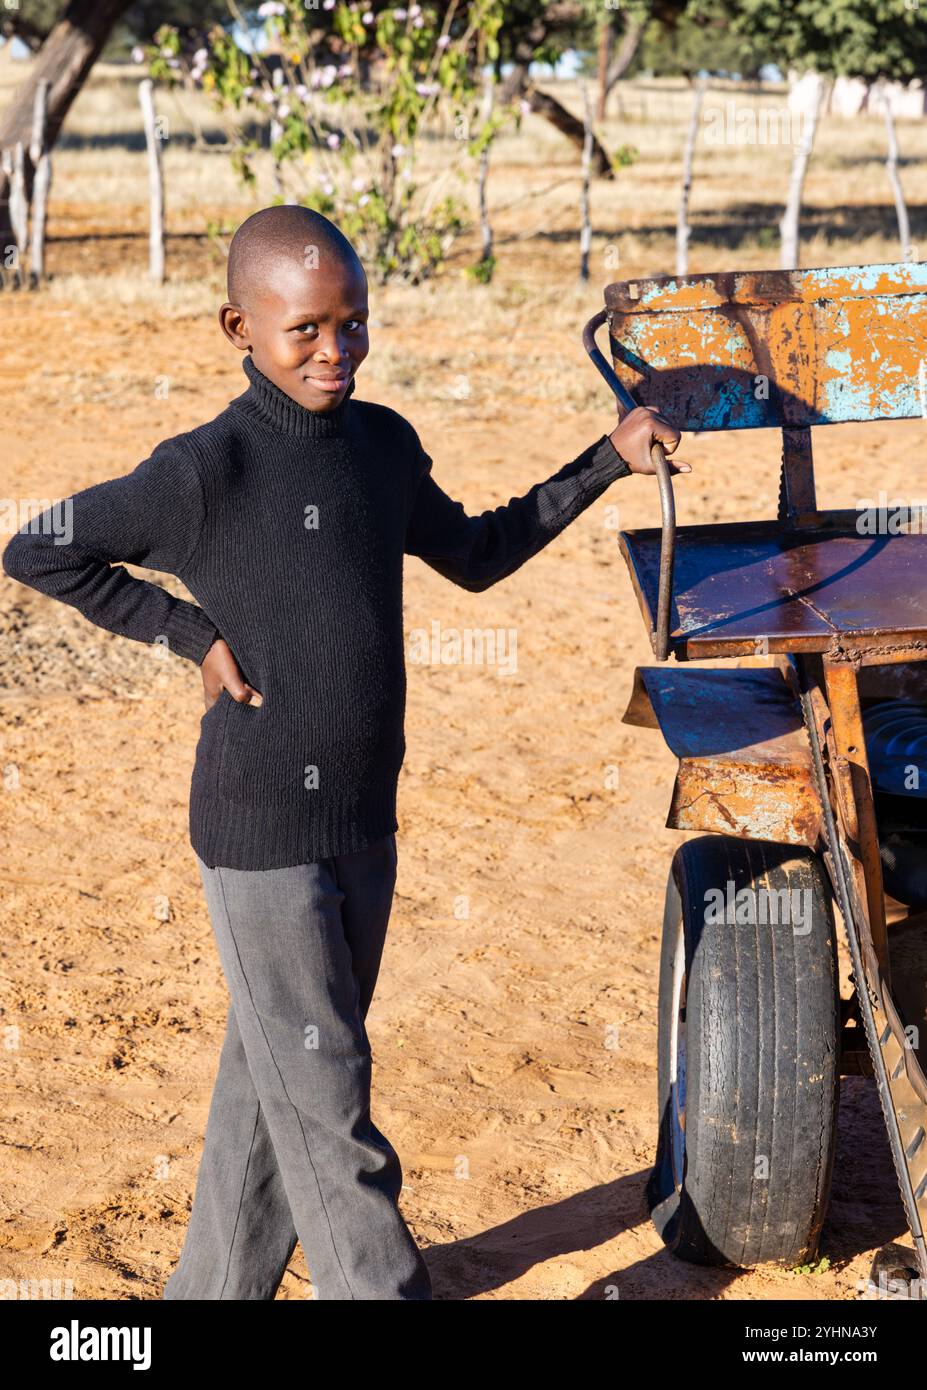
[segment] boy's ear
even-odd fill
[[[230,302],[224,302],[218,312],[219,321],[223,332],[230,342],[241,351],[246,351],[251,349],[250,335],[244,312],[240,306]]]

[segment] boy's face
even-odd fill
[[[351,380],[369,351],[367,323],[368,310],[366,277],[359,265],[342,262],[339,258],[323,253],[316,268],[308,268],[295,257],[281,258],[249,294],[247,304],[224,304],[219,312],[222,329],[239,350],[250,350],[256,368],[288,395],[308,409],[327,413],[341,403]]]

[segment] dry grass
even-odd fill
[[[170,281],[163,286],[155,286],[145,276],[138,273],[104,273],[94,274],[71,274],[53,277],[45,291],[52,302],[78,307],[97,308],[105,302],[126,310],[141,309],[147,312],[156,304],[159,317],[174,320],[199,317],[213,312],[217,301],[216,297],[223,288],[221,274],[195,281]]]
[[[606,148],[635,147],[638,157],[611,182],[596,181],[593,192],[593,282],[672,270],[679,164],[691,98],[683,82],[662,80],[627,84],[600,130]],[[710,144],[719,113],[749,109],[759,112],[784,108],[784,89],[745,93],[720,83],[708,91],[693,188],[691,266],[693,271],[775,264],[778,257],[777,222],[787,182],[791,144]],[[136,89],[139,69],[101,64],[75,104],[55,159],[50,234],[73,236],[118,228],[137,235],[147,227],[146,169]],[[578,264],[578,159],[575,149],[543,120],[530,116],[520,130],[500,137],[494,153],[490,188],[502,281],[516,279],[529,290],[541,290],[555,261],[560,285]],[[897,228],[884,166],[884,130],[880,117],[830,118],[823,121],[807,182],[802,259],[808,265],[898,258]],[[206,99],[162,91],[157,100],[171,131],[164,153],[169,233],[202,234],[210,221],[229,227],[273,196],[268,159],[258,160],[258,187],[254,197],[240,189],[222,146],[196,147],[195,131],[219,140],[222,131]],[[927,242],[926,121],[901,121],[898,135],[905,160],[902,175],[912,212],[912,235]],[[426,181],[446,167],[450,137],[424,143],[419,171]],[[0,106],[25,69],[5,56],[0,59]],[[120,303],[134,303],[144,292],[106,274],[95,291],[110,287]],[[560,83],[558,94],[576,112],[582,108],[577,85]],[[475,259],[475,239],[462,242],[455,266]],[[457,191],[473,214],[475,189],[471,180]]]
[[[692,98],[684,83],[664,80],[626,84],[600,131],[607,149],[636,149],[634,164],[593,185],[593,238],[590,281],[578,281],[579,166],[575,149],[545,122],[535,117],[499,139],[493,157],[490,189],[498,264],[496,279],[489,287],[474,285],[463,272],[479,256],[474,230],[460,239],[442,276],[420,289],[378,288],[373,297],[373,348],[366,379],[413,399],[454,402],[456,419],[484,417],[502,393],[569,411],[589,409],[602,389],[578,350],[567,371],[553,332],[556,322],[580,323],[601,304],[601,286],[616,279],[672,272],[680,157]],[[224,296],[224,236],[207,237],[208,226],[231,230],[251,211],[272,199],[269,159],[258,160],[259,189],[253,197],[238,185],[223,147],[197,145],[196,132],[218,140],[221,132],[206,100],[162,92],[157,99],[171,130],[165,149],[169,283],[152,286],[146,276],[147,178],[135,68],[100,64],[72,110],[54,165],[47,260],[53,277],[44,292],[54,313],[97,315],[114,309],[130,323],[211,319]],[[691,271],[774,266],[778,259],[777,223],[789,173],[791,145],[711,144],[719,113],[783,110],[784,90],[747,93],[719,84],[706,94],[692,197]],[[806,266],[889,260],[899,257],[894,211],[884,167],[884,129],[879,118],[824,119],[807,183],[801,258]],[[927,242],[927,121],[898,124],[913,237]],[[449,137],[424,143],[420,169],[425,180],[447,163]],[[0,104],[7,99],[23,68],[0,56]],[[560,84],[560,97],[578,113],[582,99],[576,84]],[[475,216],[473,181],[458,192]]]

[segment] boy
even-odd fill
[[[396,877],[396,786],[404,754],[403,555],[413,553],[463,588],[482,590],[513,572],[623,475],[652,472],[649,453],[654,436],[673,451],[680,434],[655,412],[642,406],[551,478],[505,506],[471,517],[439,488],[413,426],[387,407],[351,400],[356,374],[368,351],[366,278],[356,253],[334,224],[305,208],[285,204],[258,212],[244,222],[231,242],[221,328],[243,357],[249,387],[212,421],[159,444],[132,473],[88,488],[68,499],[73,541],[57,546],[46,513],[11,538],[2,556],[6,574],[78,608],[93,623],[137,641],[160,642],[201,667],[206,702],[191,785],[189,830],[230,995],[230,1007],[189,1226],[180,1261],[164,1288],[164,1299],[273,1299],[298,1237],[303,1246],[317,1299],[429,1300],[428,1270],[399,1211],[400,1159],[370,1118],[371,1054],[364,1021],[376,981]],[[130,575],[120,560],[182,577],[196,605]]]

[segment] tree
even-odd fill
[[[227,17],[226,0],[130,0],[72,0],[64,5],[54,0],[32,0],[28,6],[0,10],[0,34],[8,40],[17,38],[33,50],[35,57],[0,121],[0,150],[13,151],[22,143],[22,196],[31,203],[35,167],[29,152],[36,96],[42,84],[48,82],[45,118],[45,146],[51,151],[72,105],[96,62],[116,33],[123,47],[140,38],[151,38],[157,25],[175,13],[183,18],[184,28],[201,27],[221,13]],[[0,260],[5,265],[22,250],[15,237],[10,212],[10,178],[0,168]]]
[[[571,113],[554,95],[540,89],[530,74],[531,64],[540,63],[555,64],[568,48],[592,49],[594,43],[598,8],[595,0],[506,0],[499,37],[500,51],[499,68],[510,63],[510,69],[500,87],[499,100],[504,105],[516,101],[548,121],[582,152],[586,139],[585,122]],[[598,137],[592,135],[591,171],[598,177],[613,178],[612,161]]]
[[[18,6],[3,9],[0,13],[0,35],[7,40],[17,38],[32,50],[37,51],[45,40],[59,17],[62,7],[59,0],[33,0],[26,13]]]
[[[29,151],[35,102],[40,83],[48,82],[46,105],[46,147],[53,147],[68,112],[117,21],[128,7],[129,0],[71,0],[61,18],[56,21],[38,50],[25,80],[17,89],[12,102],[0,119],[0,149],[15,150],[19,144],[23,147],[22,165],[23,195],[27,203],[31,201],[35,167]],[[15,262],[21,249],[14,236],[10,208],[10,178],[3,172],[0,176],[0,255],[5,266]]]
[[[646,7],[647,21],[631,70],[652,72],[656,76],[683,75],[691,82],[699,73],[722,74],[738,74],[747,79],[756,78],[764,63],[770,61],[770,48],[747,31],[737,31],[732,24],[738,0],[662,0]]]
[[[269,119],[270,143],[278,200],[303,203],[334,219],[380,278],[416,283],[434,272],[463,225],[459,206],[447,189],[468,156],[480,156],[511,112],[484,107],[482,71],[499,57],[497,36],[503,10],[502,0],[475,0],[443,6],[374,4],[338,0],[328,9],[308,10],[302,0],[270,0],[259,7],[266,42],[250,53],[239,45],[237,34],[217,26],[192,50],[175,27],[162,26],[148,55],[151,78],[171,81],[188,79],[209,95],[224,122],[235,169],[247,184],[256,181],[253,163],[261,145],[237,119],[242,111]],[[423,132],[434,126],[438,110],[453,113],[455,141],[449,143],[441,171],[423,186],[416,179],[416,158]]]
[[[604,121],[608,97],[634,61],[650,16],[651,6],[647,4],[639,10],[623,10],[605,9],[600,24],[598,62],[598,92],[596,118]]]
[[[150,40],[160,25],[166,23],[177,25],[182,30],[197,30],[203,33],[212,24],[226,20],[228,12],[225,0],[130,0],[123,16],[115,26],[103,49],[104,58],[114,52],[124,54],[136,43]],[[0,35],[6,39],[17,38],[34,51],[38,51],[63,13],[65,6],[61,0],[29,0],[28,7],[11,3],[0,11]]]
[[[794,0],[787,6],[769,5],[767,0],[737,0],[731,11],[731,31],[748,38],[774,57],[780,67],[787,63],[802,69],[814,68],[828,76],[854,76],[873,81],[880,78],[905,81],[922,76],[927,68],[927,40],[924,15],[915,4],[910,7],[901,0]]]
[[[896,0],[795,0],[788,6],[769,5],[767,0],[738,0],[731,23],[732,30],[741,33],[776,56],[779,65],[815,71],[825,77],[854,76],[871,82],[884,79],[906,81],[927,74],[927,27],[923,13]],[[798,225],[805,168],[810,157],[815,123],[815,119],[796,150],[788,203],[782,224],[782,268],[791,268],[798,260]]]

